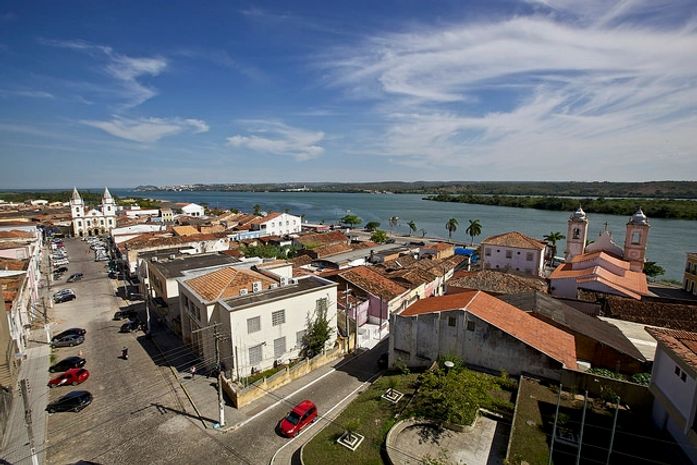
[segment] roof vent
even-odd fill
[[[176,255],[174,254],[170,254],[169,257],[170,260],[174,260],[176,257]]]
[[[262,282],[260,281],[255,281],[254,280],[252,289],[254,293],[256,293],[261,292],[262,288]]]
[[[151,256],[151,262],[158,262],[158,258],[157,256],[153,256],[152,258]]]
[[[248,289],[244,288],[243,288],[241,289],[240,290],[240,296],[246,296],[248,293]]]

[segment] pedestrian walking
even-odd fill
[[[122,357],[124,360],[128,360],[128,348],[124,346],[122,349]]]
[[[192,381],[195,377],[196,371],[196,366],[194,365],[192,365],[190,369],[191,377]]]
[[[84,351],[80,350],[78,352],[78,357],[82,358],[83,356],[83,352]]]

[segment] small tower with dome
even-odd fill
[[[576,256],[584,253],[585,251],[588,229],[588,218],[580,205],[577,210],[570,215],[568,222],[568,229],[566,239],[565,260],[568,261]]]
[[[630,263],[630,270],[638,272],[642,272],[644,266],[647,246],[648,236],[650,226],[647,217],[639,206],[637,211],[632,216],[627,224],[624,248],[624,259]]]

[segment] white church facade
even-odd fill
[[[106,187],[100,204],[98,208],[87,208],[76,188],[74,188],[70,203],[73,234],[76,237],[80,237],[100,235],[109,233],[116,225],[116,217],[117,207],[115,201]]]

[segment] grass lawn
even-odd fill
[[[523,459],[531,465],[547,465],[557,397],[555,390],[532,380],[524,379],[520,384],[520,394],[513,426],[510,455],[511,463],[516,465]],[[669,464],[674,465],[689,464],[674,441],[665,433],[657,430],[652,426],[649,411],[632,411],[621,409],[619,413],[615,441],[610,464],[615,465]],[[600,403],[594,403],[589,400],[584,431],[581,459],[581,464],[606,463],[611,432],[614,409],[608,409]],[[583,400],[573,400],[566,392],[562,397],[560,408],[560,418],[564,428],[568,428],[578,436],[580,430]],[[576,447],[556,443],[553,464],[575,463]]]

